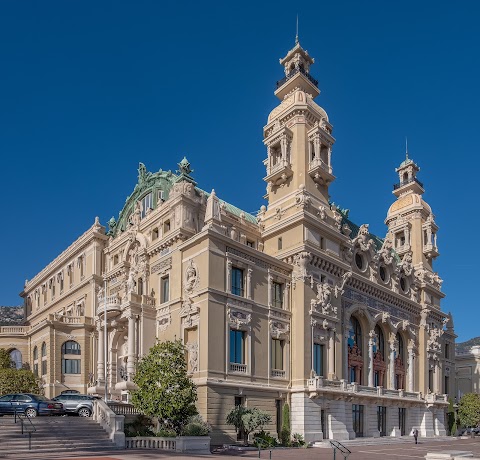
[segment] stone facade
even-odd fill
[[[290,403],[292,431],[303,434],[308,442],[331,438],[342,440],[362,436],[401,436],[417,426],[422,436],[445,435],[444,414],[450,387],[448,376],[454,365],[444,353],[445,347],[454,348],[455,337],[451,315],[441,312],[441,278],[433,270],[431,261],[438,256],[437,227],[431,209],[422,198],[423,186],[416,177],[419,168],[408,156],[397,169],[400,179],[394,190],[395,199],[386,216],[387,233],[384,240],[370,234],[368,224],[357,226],[348,219],[348,212],[329,201],[329,186],[335,179],[332,167],[333,128],[325,111],[314,100],[320,93],[309,68],[315,62],[298,42],[280,62],[286,72],[275,92],[281,103],[270,113],[264,132],[267,201],[255,217],[221,200],[213,190],[209,193],[197,188],[189,162],[183,158],[176,173],[161,171],[151,173],[140,163],[137,183],[118,218],[109,220],[108,230],[96,220],[92,227],[23,287],[26,325],[0,329],[0,346],[16,351],[42,376],[48,397],[67,387],[128,401],[137,362],[157,340],[181,338],[186,345],[188,369],[198,386],[198,410],[213,425],[212,444],[218,444],[235,438],[233,427],[225,425],[225,415],[236,403],[259,407],[272,413],[272,425],[265,428],[275,434],[279,428],[283,403]]]
[[[480,393],[480,346],[476,345],[467,350],[465,350],[456,353],[455,359],[456,363],[456,394],[457,400],[458,402],[465,393]]]

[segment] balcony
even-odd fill
[[[245,374],[247,373],[247,365],[245,364],[234,363],[230,363],[230,371],[233,372]]]
[[[408,392],[402,389],[397,390],[393,389],[385,389],[382,387],[372,387],[360,385],[357,383],[348,383],[344,380],[329,380],[318,376],[307,381],[308,390],[310,394],[310,398],[314,398],[320,396],[325,393],[333,393],[349,395],[356,395],[360,397],[364,397],[377,398],[382,397],[388,399],[406,399],[412,401],[422,401],[440,404],[446,403],[446,395],[434,394],[430,394],[423,398],[421,392]]]
[[[267,182],[277,186],[285,183],[293,174],[291,168],[291,164],[286,160],[280,160],[272,166],[268,166],[268,159],[263,162],[267,165],[267,176],[263,179]]]
[[[301,74],[308,79],[308,81],[318,88],[318,80],[315,79],[311,74],[307,73],[304,69],[299,67],[293,70],[287,75],[282,79],[276,82],[276,89],[278,89],[285,84],[285,83],[296,75],[300,73]]]
[[[4,326],[0,327],[0,335],[20,335],[22,336],[26,334],[30,328],[30,326]]]
[[[276,378],[282,378],[282,379],[286,378],[286,372],[287,371],[283,370],[272,369],[271,372],[271,377]]]
[[[316,157],[310,161],[308,171],[309,174],[315,182],[321,185],[327,185],[332,182],[335,178],[332,173],[332,168],[320,158]]]
[[[59,316],[59,321],[65,324],[72,325],[93,325],[93,319],[89,317],[81,316],[61,316],[60,318]]]
[[[406,192],[411,190],[416,193],[420,194],[424,194],[424,188],[423,183],[419,181],[415,176],[406,180],[401,181],[400,183],[394,184],[393,189],[393,194],[397,197]]]
[[[106,308],[107,313],[107,317],[111,312],[121,312],[121,307],[122,301],[118,293],[105,297],[98,299],[97,311],[97,315],[103,314]]]
[[[432,244],[426,244],[425,246],[424,244],[423,251],[424,255],[429,259],[432,259],[438,257],[439,255],[438,247]]]

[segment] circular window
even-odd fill
[[[380,266],[379,270],[379,274],[381,279],[383,282],[387,282],[387,272],[384,266]]]
[[[402,291],[405,292],[407,291],[407,282],[405,278],[403,277],[401,277],[400,280],[400,286]]]
[[[356,253],[355,256],[355,261],[356,265],[360,271],[361,270],[364,268],[364,263],[363,258],[360,253]]]

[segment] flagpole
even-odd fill
[[[105,377],[104,392],[104,396],[105,402],[107,401],[108,389],[108,381],[107,377],[108,365],[108,346],[107,323],[107,281],[105,277],[104,282],[104,373]]]

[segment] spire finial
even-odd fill
[[[407,160],[409,159],[408,154],[408,139],[406,136],[406,160]]]
[[[295,44],[298,44],[299,43],[298,28],[299,28],[298,25],[298,15],[297,13],[296,24],[296,33]]]

